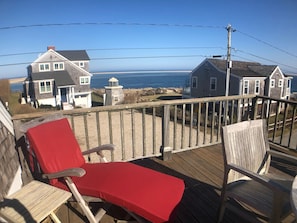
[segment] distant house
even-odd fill
[[[291,91],[291,81],[292,77],[285,75],[277,65],[261,65],[260,63],[237,61],[232,61],[229,90],[229,95],[240,95],[253,94],[266,96],[281,99],[289,99]],[[197,98],[215,96],[225,96],[226,68],[227,60],[215,59],[205,59],[202,63],[195,68],[190,74],[190,83],[188,88],[184,95],[187,98]]]
[[[51,106],[55,107],[60,106],[64,109],[69,109],[74,107],[74,106],[87,108],[92,106],[91,97],[91,91],[90,86],[92,74],[89,71],[89,63],[90,59],[85,50],[72,50],[56,51],[54,47],[48,47],[46,52],[40,56],[32,63],[27,67],[28,75],[24,83],[24,93],[27,103],[30,103],[36,107],[42,106]]]

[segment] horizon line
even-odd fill
[[[99,74],[118,74],[135,73],[158,73],[175,72],[186,72],[184,73],[189,72],[190,72],[193,70],[130,70],[126,71],[103,71],[89,72],[94,75]]]

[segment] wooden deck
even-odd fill
[[[167,161],[163,161],[157,158],[153,158],[134,161],[134,163],[165,173],[184,179],[186,187],[182,200],[177,210],[177,217],[175,222],[179,223],[181,222],[185,223],[202,222],[208,223],[211,222],[216,222],[216,215],[219,207],[220,195],[223,179],[223,163],[222,148],[221,144],[212,146],[201,148],[179,153],[173,154],[171,160]],[[68,204],[66,209],[66,205],[59,210],[58,213],[63,222],[87,222],[87,220],[82,217],[77,210],[77,204]],[[114,218],[123,217],[123,211],[117,207],[113,207],[109,213],[103,218],[101,222],[106,223],[114,222]],[[229,211],[226,211],[223,222],[229,223],[236,222],[245,222],[242,218]],[[294,216],[292,213],[286,220],[285,222],[294,222]],[[272,171],[280,171],[277,169],[272,167]],[[275,166],[277,166],[278,162],[275,162]],[[254,222],[258,222],[256,218]]]

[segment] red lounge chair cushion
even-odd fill
[[[164,222],[169,221],[172,217],[173,210],[180,201],[184,190],[184,182],[180,179],[130,163],[123,162],[101,163],[86,163],[83,157],[79,146],[66,118],[42,124],[32,128],[27,131],[27,137],[31,147],[35,153],[42,170],[45,173],[53,173],[70,168],[80,167],[86,170],[86,174],[82,178],[73,177],[74,182],[82,195],[95,196],[114,204],[121,206],[153,222]],[[63,182],[56,180],[51,180],[52,185],[69,190]]]
[[[184,187],[184,182],[177,178],[146,168],[131,163],[121,162],[112,162],[108,163],[85,164],[81,167],[86,170],[86,175],[80,178],[74,177],[73,180],[78,189],[81,194],[90,196],[99,197],[109,202],[125,208],[153,222],[166,222],[174,218],[173,211],[182,198]],[[65,186],[60,182],[54,186],[60,187],[65,189]]]

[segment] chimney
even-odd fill
[[[55,51],[55,46],[47,46],[47,50],[50,50],[51,49]]]

